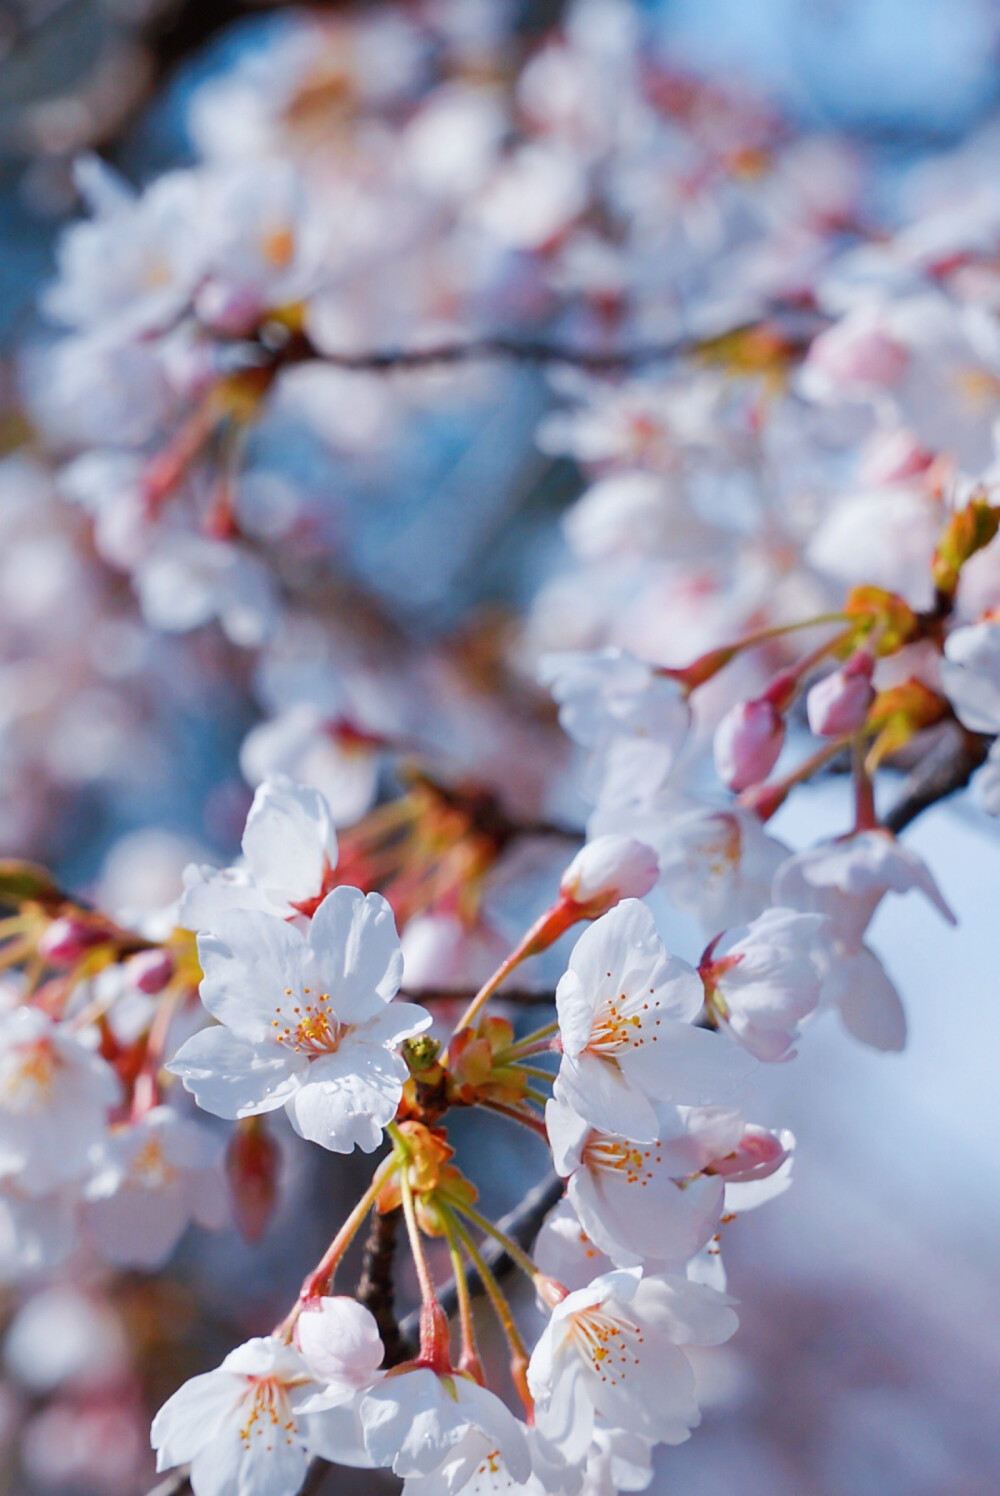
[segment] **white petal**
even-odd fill
[[[332,890],[315,911],[309,933],[309,943],[315,955],[317,969],[332,997],[338,1017],[344,1022],[359,1023],[378,1012],[380,1005],[388,1003],[398,989],[402,976],[403,960],[391,907],[377,892],[365,895],[355,888],[343,886]]]
[[[194,1094],[199,1106],[216,1115],[234,1119],[273,1110],[283,1105],[299,1086],[299,1076],[308,1069],[308,1060],[272,1044],[254,1044],[236,1036],[224,1027],[216,1026],[201,1031],[187,1040],[166,1068],[182,1078],[185,1088]]]

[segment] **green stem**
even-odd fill
[[[512,1377],[529,1417],[533,1416],[534,1405],[526,1381],[526,1372],[529,1360],[527,1349],[515,1322],[509,1305],[492,1270],[464,1225],[447,1206],[441,1205],[442,1213],[450,1218],[454,1230],[462,1242],[469,1257],[478,1273],[510,1347]]]
[[[491,1237],[500,1244],[519,1268],[533,1280],[539,1273],[538,1267],[520,1245],[491,1222],[472,1206],[458,1200],[448,1200],[449,1207],[469,1220],[485,1234]]]
[[[460,1369],[470,1372],[482,1385],[484,1380],[476,1341],[471,1297],[460,1245],[460,1239],[455,1220],[451,1212],[445,1207],[439,1210],[451,1261],[458,1307],[461,1339]]]
[[[482,1108],[493,1112],[530,1129],[544,1141],[548,1144],[548,1135],[544,1122],[533,1113],[529,1113],[496,1101],[484,1101],[477,1103]]]
[[[523,1064],[518,1061],[513,1066],[509,1067],[513,1069],[518,1073],[522,1074],[547,1082],[551,1084],[555,1078],[555,1073],[541,1068]],[[497,1068],[509,1068],[505,1066]]]

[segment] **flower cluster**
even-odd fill
[[[905,1005],[870,935],[883,899],[916,891],[951,923],[948,900],[884,806],[893,777],[934,755],[957,767],[942,788],[918,788],[915,809],[977,777],[981,801],[1000,813],[1000,460],[994,450],[1000,355],[996,323],[1000,207],[989,150],[972,141],[955,172],[912,171],[894,221],[873,225],[863,165],[846,142],[798,134],[763,105],[673,68],[631,0],[574,0],[544,37],[515,35],[500,0],[470,7],[421,2],[326,16],[289,12],[183,94],[190,160],[136,189],[94,158],[74,168],[86,215],[64,230],[40,308],[47,330],[20,357],[24,448],[1,463],[0,828],[5,850],[70,857],[99,800],[110,822],[199,797],[199,836],[241,852],[222,868],[202,845],[135,843],[89,901],[25,861],[0,863],[0,1275],[13,1284],[56,1270],[84,1285],[167,1264],[190,1224],[259,1239],[286,1191],[279,1159],[369,1154],[368,1182],[317,1262],[297,1230],[279,1254],[305,1282],[283,1318],[171,1392],[152,1425],[158,1469],[187,1466],[195,1496],[295,1496],[312,1460],[394,1472],[410,1496],[608,1496],[648,1484],[656,1446],[684,1441],[701,1420],[694,1364],[738,1328],[722,1262],[728,1222],[790,1184],[794,1137],[760,1125],[768,1079],[832,1012],[854,1040],[886,1052],[906,1043]],[[550,1209],[498,1222],[484,1206],[502,1128],[535,1150]],[[850,801],[836,835],[803,846],[780,812],[836,772]],[[402,1325],[369,1257],[357,1294],[342,1282],[367,1222],[420,1301]],[[507,1354],[478,1347],[474,1295],[489,1299]],[[504,1288],[501,1265],[528,1280],[535,1308]]]

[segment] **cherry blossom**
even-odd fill
[[[625,900],[590,926],[579,939],[555,993],[563,1055],[558,1079],[568,1103],[596,1128],[640,1142],[654,1142],[659,1131],[653,1103],[663,1101],[699,1105],[726,1099],[753,1067],[749,1057],[724,1045],[717,1036],[691,1026],[702,1005],[702,988],[696,974],[684,961],[666,955],[650,911],[637,900]]]
[[[186,889],[180,911],[181,922],[194,931],[213,929],[213,921],[230,909],[257,909],[290,918],[297,914],[309,914],[323,896],[337,862],[337,839],[327,803],[318,791],[275,775],[257,788],[242,837],[243,864],[223,871],[191,868],[186,873]]]
[[[962,723],[971,730],[994,734],[1000,729],[1000,623],[984,619],[978,623],[953,630],[945,641],[942,674],[943,685]]]
[[[217,919],[213,933],[199,937],[199,955],[205,975],[201,988],[203,1001],[220,1026],[202,1030],[181,1047],[170,1066],[206,1109],[227,1117],[251,1116],[283,1106],[299,1134],[338,1152],[375,1149],[398,1106],[408,1069],[394,1047],[430,1025],[430,1015],[416,1005],[392,1002],[402,972],[402,957],[390,908],[381,896],[343,887],[334,889],[317,907],[307,934],[273,915],[236,909]]]
[[[109,1110],[120,1098],[120,1085],[113,1071],[80,1036],[50,1020],[40,1009],[22,1007],[0,1015],[0,1179],[16,1184],[18,1192],[30,1197],[41,1196],[70,1182],[82,1180],[89,1170],[91,1148],[103,1138]]]
[[[116,1126],[98,1146],[92,1159],[94,1173],[85,1186],[85,1229],[104,1259],[116,1265],[155,1268],[167,1260],[191,1219],[210,1229],[218,1229],[229,1219],[222,1166],[223,1141],[201,1124],[180,1116],[167,1106],[157,1106],[134,1123]]]
[[[358,1416],[363,1432],[364,1446],[375,1465],[391,1467],[395,1474],[405,1477],[430,1475],[448,1460],[453,1460],[471,1430],[484,1438],[491,1454],[496,1451],[510,1477],[519,1482],[527,1479],[532,1465],[524,1429],[497,1396],[462,1374],[440,1375],[426,1367],[417,1367],[385,1377],[359,1398]],[[451,1488],[461,1485],[462,1470],[471,1475],[486,1453],[480,1438],[462,1450],[459,1465],[450,1472]]]
[[[620,1266],[636,1266],[652,1258],[686,1263],[712,1235],[722,1210],[723,1186],[720,1177],[696,1177],[711,1160],[732,1152],[744,1132],[740,1113],[721,1109],[657,1107],[658,1138],[644,1145],[593,1128],[560,1099],[560,1087],[546,1109],[546,1124],[557,1172],[568,1179],[568,1198],[589,1238]]]
[[[706,1005],[722,1029],[746,1047],[758,1059],[768,1061],[786,1057],[798,1035],[800,1022],[816,1009],[829,968],[830,952],[829,924],[824,916],[802,914],[775,906],[748,925],[729,930],[709,948],[700,968],[706,987]]]
[[[890,891],[901,894],[918,889],[951,925],[956,920],[922,858],[887,832],[874,830],[861,832],[838,841],[826,843],[789,857],[774,873],[774,898],[778,904],[828,915],[836,935],[849,951],[855,951],[882,898]]]
[[[683,1345],[717,1345],[732,1337],[738,1322],[727,1298],[713,1290],[671,1275],[644,1277],[639,1268],[607,1273],[558,1302],[533,1352],[528,1373],[529,1384],[539,1406],[539,1427],[565,1449],[584,1451],[598,1421],[651,1440],[675,1444],[684,1441],[700,1421],[692,1370]]]
[[[218,1369],[190,1379],[166,1402],[154,1419],[151,1434],[159,1471],[190,1462],[190,1479],[195,1496],[224,1496],[231,1491],[268,1491],[277,1496],[294,1496],[305,1476],[309,1454],[317,1451],[336,1458],[335,1446],[329,1443],[322,1416],[302,1413],[302,1404],[319,1389],[306,1361],[297,1350],[273,1338],[254,1338],[230,1353]]]
[[[757,816],[736,806],[724,810],[694,806],[685,799],[662,797],[629,809],[598,810],[587,824],[591,836],[615,832],[640,836],[654,848],[660,864],[660,881],[668,898],[680,910],[694,914],[709,938],[727,927],[754,919],[770,905],[772,883],[777,870],[787,858],[788,849],[765,830]]]
[[[574,740],[597,755],[593,775],[596,799],[619,798],[616,785],[633,798],[643,787],[652,792],[664,783],[686,739],[690,714],[681,688],[673,678],[623,650],[610,648],[599,652],[572,652],[544,657],[539,666],[539,678],[551,691],[560,708],[560,723]]]
[[[322,1391],[312,1394],[306,1406],[308,1411],[319,1411],[349,1402],[355,1394],[370,1387],[377,1378],[384,1356],[384,1349],[374,1317],[369,1310],[352,1298],[345,1296],[327,1296],[307,1304],[295,1327],[295,1339],[315,1376],[323,1382]]]
[[[734,791],[741,791],[765,779],[778,759],[784,740],[784,722],[770,700],[761,700],[737,703],[720,723],[715,736],[715,765],[721,781]]]

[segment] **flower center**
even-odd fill
[[[589,1135],[582,1152],[582,1161],[587,1170],[611,1172],[623,1176],[626,1183],[646,1186],[653,1177],[653,1165],[661,1162],[663,1157],[656,1151],[658,1144],[645,1149],[629,1141],[595,1131]]]
[[[348,1026],[340,1023],[332,1009],[330,995],[324,992],[313,999],[310,988],[304,988],[302,998],[296,1002],[291,988],[285,990],[285,1002],[276,1005],[276,1017],[271,1021],[275,1041],[299,1053],[305,1053],[313,1056],[336,1052],[347,1030]]]
[[[155,1190],[163,1187],[177,1177],[178,1171],[165,1160],[159,1137],[150,1137],[134,1157],[129,1168],[130,1181],[137,1186]]]
[[[56,1071],[56,1058],[51,1045],[44,1039],[13,1050],[0,1080],[0,1097],[9,1110],[21,1112],[39,1109],[47,1104],[50,1098]]]
[[[635,1323],[603,1306],[595,1306],[578,1312],[572,1316],[571,1338],[575,1349],[590,1369],[603,1382],[615,1387],[626,1379],[628,1371],[640,1365],[643,1336]]]
[[[688,858],[688,868],[694,874],[700,876],[707,874],[709,878],[717,881],[730,877],[739,866],[742,848],[740,828],[737,822],[726,817],[718,817],[718,834],[714,839],[705,843]]]
[[[618,1051],[638,1048],[650,1039],[655,1042],[658,1036],[649,1030],[659,1026],[660,1018],[653,1016],[661,1004],[654,994],[654,989],[650,988],[646,996],[621,993],[618,997],[605,1000],[595,1015],[587,1050],[601,1058],[614,1060]]]
[[[286,1445],[293,1445],[296,1428],[295,1420],[291,1417],[284,1385],[272,1377],[248,1377],[248,1388],[243,1400],[247,1410],[246,1422],[239,1428],[239,1436],[246,1450],[254,1447],[269,1452],[283,1439]],[[255,1444],[257,1439],[264,1440],[263,1444]]]

